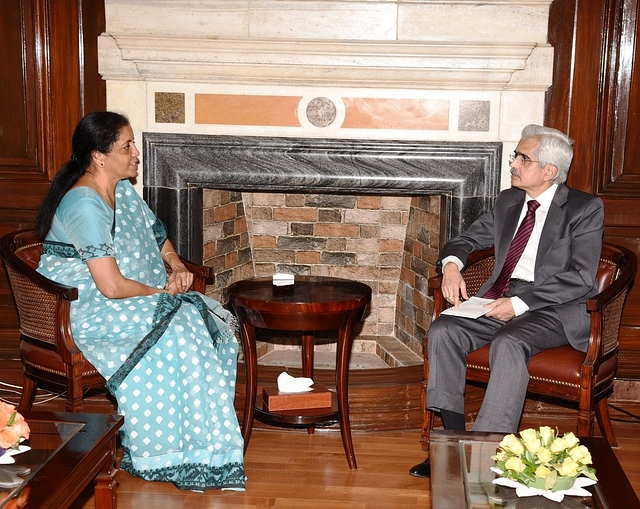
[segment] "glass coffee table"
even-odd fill
[[[514,489],[491,484],[496,475],[490,469],[496,462],[490,458],[496,453],[497,446],[505,434],[432,430],[431,435],[430,449],[432,504],[433,509],[584,509],[608,509],[640,507],[640,502],[608,443],[604,439],[581,437],[580,442],[588,448],[591,453],[598,480],[598,484],[585,488],[592,494],[588,497],[566,496],[560,504],[540,496],[518,498]]]
[[[22,412],[31,430],[29,439],[23,443],[31,448],[13,457],[16,463],[9,465],[0,465],[1,478],[5,481],[0,483],[0,508],[51,508],[60,509],[68,507],[90,482],[95,481],[95,508],[116,509],[115,485],[115,459],[117,430],[124,424],[122,416],[103,414],[33,412]]]

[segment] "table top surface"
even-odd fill
[[[488,469],[496,463],[491,458],[505,434],[433,430],[431,434],[430,454],[432,474],[431,480],[433,503],[433,509],[450,509],[488,507],[487,491],[494,495],[495,485],[490,484],[495,475]],[[592,497],[586,498],[573,496],[565,497],[562,503],[557,503],[540,496],[523,498],[518,498],[513,488],[499,488],[498,498],[503,498],[505,509],[513,507],[537,509],[552,508],[597,508],[640,507],[640,503],[634,491],[611,448],[603,438],[580,437],[580,443],[589,449],[598,480],[597,484],[586,489],[593,493]],[[464,461],[466,468],[461,468]]]
[[[123,418],[117,415],[55,412],[43,412],[31,411],[22,413],[31,430],[30,437],[24,444],[30,447],[29,451],[14,456],[15,465],[28,467],[32,473],[25,475],[23,484],[10,488],[0,489],[0,507],[4,507],[12,498],[19,497],[24,508],[39,507],[59,507],[59,502],[51,502],[52,499],[67,499],[67,493],[77,490],[80,480],[96,467],[100,459],[104,459],[104,454],[95,454],[97,450],[107,450],[108,444],[123,423]]]
[[[282,286],[275,286],[271,277],[252,278],[236,282],[228,288],[229,299],[234,303],[254,307],[258,306],[262,303],[268,303],[276,305],[299,305],[303,306],[308,304],[321,305],[325,304],[338,305],[343,304],[348,307],[362,307],[371,301],[371,287],[363,283],[346,279],[320,276],[300,276],[296,275],[294,284]]]

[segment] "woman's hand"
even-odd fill
[[[187,292],[192,286],[194,279],[194,275],[185,267],[170,241],[166,240],[161,252],[162,257],[164,262],[171,268],[171,272],[167,281],[165,288],[170,294],[174,295]]]
[[[174,295],[187,292],[191,288],[194,278],[194,274],[187,270],[184,265],[180,264],[173,268],[165,286],[165,288],[170,294]]]

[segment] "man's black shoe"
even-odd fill
[[[419,464],[411,468],[409,474],[415,477],[426,478],[430,478],[431,472],[429,459],[426,460]]]

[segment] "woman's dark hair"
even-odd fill
[[[77,125],[72,138],[73,156],[56,174],[38,210],[34,223],[36,233],[41,239],[45,238],[50,228],[57,208],[62,198],[68,191],[86,171],[90,164],[93,152],[109,153],[117,140],[122,129],[130,124],[126,117],[118,113],[106,111],[100,111],[87,114]]]

